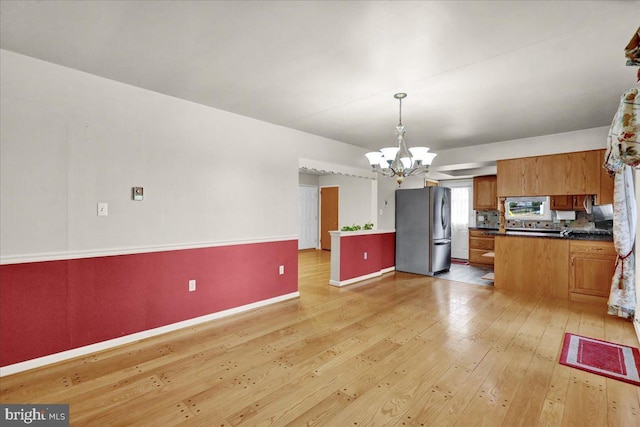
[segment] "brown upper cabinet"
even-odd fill
[[[604,150],[592,150],[579,152],[504,160],[497,161],[497,194],[502,197],[509,196],[584,195],[596,195],[598,204],[607,203],[597,199],[599,195],[602,200],[603,189],[601,184],[602,166]],[[606,194],[608,187],[604,189]]]
[[[609,204],[613,204],[614,181],[613,177],[609,176],[607,171],[604,168],[600,167],[600,190],[596,197],[595,204],[600,205]],[[606,155],[606,150],[598,150],[601,152],[600,159],[600,164],[604,163],[605,153]]]
[[[517,158],[519,159],[501,160],[497,160],[497,190],[498,196],[519,196],[525,194],[524,185],[524,158]]]
[[[558,195],[554,196],[551,196],[551,209],[555,210],[586,211],[585,203],[585,199],[592,196],[582,195]]]
[[[586,151],[567,154],[566,185],[565,192],[568,194],[597,194],[599,191],[600,177],[600,169],[602,169],[602,164],[600,150],[594,151]]]
[[[568,195],[557,195],[551,197],[551,210],[573,210],[574,203],[573,200],[574,196]]]
[[[490,175],[488,176],[479,176],[473,178],[473,210],[497,210],[497,179],[496,175]]]
[[[567,193],[566,185],[566,178],[571,164],[570,155],[560,154],[562,155],[542,156],[538,157],[536,168],[537,186],[535,195],[552,195],[575,194],[573,193]]]

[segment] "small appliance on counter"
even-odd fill
[[[555,211],[557,220],[562,221],[562,220],[567,221],[571,221],[576,219],[576,211]]]
[[[608,204],[606,205],[593,205],[592,210],[594,222],[597,229],[610,230],[613,228],[613,204]]]

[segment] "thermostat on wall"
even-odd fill
[[[133,196],[133,200],[138,201],[142,201],[143,199],[143,187],[133,187],[132,192]]]

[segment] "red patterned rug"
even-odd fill
[[[640,386],[640,354],[639,349],[627,346],[566,333],[561,356],[559,363],[564,365],[625,382]]]

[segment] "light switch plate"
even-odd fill
[[[97,215],[100,216],[108,216],[108,203],[98,203],[97,206]]]

